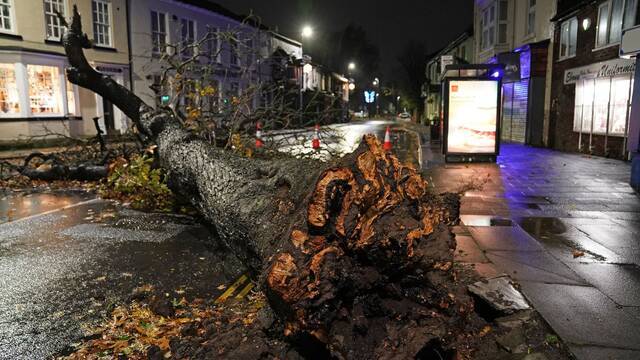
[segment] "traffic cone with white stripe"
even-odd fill
[[[389,151],[392,149],[392,145],[390,137],[390,128],[391,127],[387,126],[384,139],[383,148],[385,151]]]
[[[314,135],[312,141],[312,148],[315,150],[319,150],[320,148],[319,130],[320,128],[318,124],[315,125]]]
[[[263,147],[264,145],[264,143],[262,139],[262,136],[261,125],[259,121],[256,125],[256,136],[255,147],[258,148],[258,149]]]

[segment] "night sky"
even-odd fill
[[[300,41],[300,29],[305,24],[311,24],[316,32],[331,32],[340,30],[350,23],[355,23],[364,27],[370,40],[379,47],[381,56],[381,68],[382,76],[393,74],[397,67],[397,56],[407,42],[412,39],[423,42],[429,52],[437,51],[455,38],[472,24],[473,0],[294,0],[213,0],[239,14],[248,14],[252,8],[254,14],[261,17],[263,23],[271,27],[277,26],[282,33]],[[303,46],[313,46],[311,39],[303,41]]]

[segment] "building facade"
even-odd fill
[[[431,56],[426,65],[425,104],[425,117],[428,124],[434,124],[438,123],[440,118],[442,109],[441,88],[441,83],[440,79],[446,65],[461,63],[473,63],[475,59],[475,41],[473,35],[473,29],[469,29],[442,49]]]
[[[553,19],[555,27],[555,42],[553,71],[551,87],[550,144],[553,148],[565,151],[579,152],[624,159],[629,158],[626,146],[630,121],[639,121],[630,117],[630,107],[633,91],[635,60],[619,58],[619,47],[622,30],[638,24],[638,0],[608,0],[592,1],[560,0],[558,4],[558,13]]]
[[[549,83],[551,48],[552,28],[550,20],[555,13],[556,0],[481,0],[475,2],[474,17],[476,56],[476,63],[504,63],[506,67],[503,83],[503,108],[501,122],[501,140],[540,146],[545,145],[545,125],[548,121],[546,116],[549,106]]]
[[[111,76],[122,85],[129,87],[129,59],[127,33],[127,8],[125,0],[2,0],[0,4],[0,143],[23,138],[39,138],[61,134],[69,136],[88,136],[96,133],[92,119],[100,116],[100,126],[111,133],[126,131],[129,125],[125,116],[111,104],[94,93],[71,84],[66,79],[65,70],[68,65],[60,40],[64,30],[55,12],[69,16],[73,6],[77,6],[82,16],[83,28],[95,45],[85,52],[91,64],[99,70]]]

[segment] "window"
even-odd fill
[[[167,31],[166,14],[161,12],[151,11],[152,52],[155,55],[159,55],[165,52],[166,48],[167,38]]]
[[[193,56],[193,47],[195,43],[195,22],[192,20],[182,18],[181,21],[181,42],[182,50],[181,52],[183,57],[186,58]]]
[[[576,83],[576,96],[574,112],[574,131],[577,132],[600,134],[607,134],[617,136],[625,136],[630,104],[629,100],[630,92],[633,82],[629,76],[621,76],[612,78],[583,79]]]
[[[254,55],[253,40],[249,38],[246,42],[246,63],[249,68],[252,64],[254,59]]]
[[[507,33],[508,11],[508,1],[504,0],[501,0],[499,4],[500,4],[499,8],[498,39],[498,44],[505,44],[507,41]]]
[[[240,60],[238,52],[238,45],[237,40],[233,39],[232,38],[229,42],[230,60],[230,64],[239,66],[240,64]]]
[[[466,60],[466,50],[465,46],[461,46],[459,52],[460,50],[460,53],[459,57],[464,60]]]
[[[0,0],[0,31],[7,31],[11,32],[15,31],[12,19],[12,10],[13,12],[12,4],[12,0]]]
[[[77,111],[76,104],[76,96],[75,87],[72,83],[67,80],[66,81],[66,85],[67,107],[67,113],[70,115],[77,115],[80,113]]]
[[[62,114],[62,102],[60,78],[60,72],[58,67],[53,66],[27,65],[27,70],[29,86],[29,98],[31,113],[35,115]]]
[[[0,64],[0,115],[20,114],[20,95],[18,89],[14,64]]]
[[[44,0],[44,11],[45,17],[46,35],[46,39],[51,40],[60,40],[63,34],[64,27],[62,25],[58,17],[57,13],[64,15],[66,14],[64,2],[67,0]]]
[[[526,35],[529,35],[534,34],[535,30],[535,14],[536,0],[528,0],[527,16],[526,29]]]
[[[563,59],[575,56],[576,55],[578,23],[577,18],[573,18],[565,21],[561,24],[560,45],[560,53],[559,58]]]
[[[494,3],[482,11],[481,25],[482,31],[481,43],[481,47],[483,50],[491,47],[495,44],[496,22],[496,4]]]
[[[597,47],[601,47],[617,43],[621,40],[622,29],[636,25],[637,5],[637,0],[608,0],[599,6],[596,43]]]
[[[111,30],[111,24],[110,3],[106,0],[93,0],[92,3],[93,20],[94,42],[98,45],[112,47]]]
[[[206,44],[207,50],[207,55],[209,62],[213,63],[215,62],[220,63],[220,46],[218,28],[209,28],[207,36]]]

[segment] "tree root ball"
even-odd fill
[[[358,150],[324,171],[309,196],[306,217],[292,227],[281,251],[274,255],[265,276],[267,294],[274,309],[286,317],[285,335],[294,340],[310,336],[327,346],[333,355],[339,358],[413,358],[429,343],[436,342],[451,346],[455,344],[456,330],[464,327],[466,317],[473,309],[473,304],[462,286],[457,284],[452,264],[456,241],[448,228],[458,221],[459,199],[456,194],[434,195],[429,192],[427,183],[414,168],[403,164],[395,157],[385,151],[374,136],[366,136]]]

